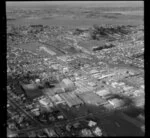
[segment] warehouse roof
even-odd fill
[[[71,80],[67,79],[63,79],[61,83],[60,84],[60,85],[63,89],[68,90],[68,89],[71,90],[73,89],[75,85],[74,84]]]
[[[71,93],[61,93],[60,96],[62,98],[67,102],[68,106],[73,107],[71,106],[82,104],[83,103],[75,94]]]
[[[55,95],[55,91],[53,89],[47,88],[43,90],[43,92],[50,96],[51,96]]]
[[[22,87],[25,89],[36,89],[37,87],[37,85],[33,84],[22,84]]]
[[[65,79],[67,78],[64,79],[61,81],[67,85],[73,85],[73,82],[69,79]]]
[[[107,90],[105,89],[101,90],[100,90],[95,93],[98,94],[100,96],[105,96],[111,93]]]
[[[105,100],[101,98],[96,94],[92,92],[86,92],[88,93],[78,94],[78,95],[85,103],[92,104],[104,104],[105,102]]]
[[[56,93],[54,94],[57,94],[65,92],[64,88],[55,88],[52,90]]]
[[[57,104],[62,103],[65,101],[57,94],[55,95],[50,97],[53,102]]]
[[[123,105],[123,101],[119,99],[115,98],[110,100],[109,99],[109,103],[113,105],[114,107],[118,107]]]
[[[49,99],[45,98],[42,99],[38,101],[43,105],[46,106],[50,103],[51,103]]]
[[[90,71],[90,74],[94,74],[100,72],[98,70],[94,69]]]
[[[22,87],[24,91],[28,98],[33,99],[37,97],[39,97],[43,95],[42,91],[35,85],[33,84],[22,84]]]

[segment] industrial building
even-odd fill
[[[112,105],[113,105],[114,108],[117,108],[123,106],[124,102],[121,100],[117,98],[113,98],[115,99],[111,99],[107,101]]]
[[[39,97],[43,95],[42,90],[41,90],[36,86],[38,85],[32,84],[22,84],[21,87],[25,94],[28,98],[33,99]]]
[[[95,69],[92,70],[88,73],[93,74],[99,73],[99,71]]]
[[[54,93],[57,94],[64,93],[65,91],[66,90],[62,87],[57,87],[53,89]]]
[[[65,100],[69,107],[76,106],[83,104],[83,103],[75,94],[71,93],[62,93],[61,92],[60,97]]]
[[[56,104],[64,103],[65,101],[57,94],[53,96],[50,96],[50,99]]]
[[[103,97],[110,94],[110,92],[106,89],[102,89],[104,90],[100,90],[96,92],[96,94],[102,97]]]
[[[54,90],[49,88],[45,88],[43,91],[43,93],[47,94],[49,96],[54,96],[55,95],[55,91]]]
[[[52,107],[53,107],[53,103],[47,98],[42,98],[44,99],[39,100],[39,103],[43,106],[47,108]]]
[[[67,78],[63,79],[61,83],[60,84],[63,89],[65,89],[65,91],[70,91],[74,89],[75,87],[74,83],[69,79],[65,79]]]
[[[88,93],[78,94],[79,99],[80,97],[84,102],[84,103],[96,105],[102,105],[106,103],[106,101],[98,96],[98,95],[92,92],[86,92]]]

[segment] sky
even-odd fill
[[[18,7],[26,6],[24,7],[29,6],[38,6],[45,5],[43,6],[52,5],[60,5],[75,6],[85,6],[89,7],[87,6],[98,7],[123,7],[127,6],[132,7],[139,7],[143,6],[143,1],[41,1],[41,2],[39,1],[35,2],[37,1],[24,2],[26,1],[22,2],[17,2],[13,1],[15,2],[6,2],[6,6],[18,6],[16,7],[20,6]]]

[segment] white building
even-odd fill
[[[105,89],[102,90],[100,90],[96,92],[97,95],[101,96],[105,96],[111,93],[107,90]]]
[[[88,126],[92,127],[96,125],[97,123],[93,121],[89,121]]]
[[[123,105],[123,101],[119,99],[115,98],[107,101],[112,105],[113,105],[114,109],[115,108],[119,107]]]
[[[100,128],[98,127],[96,127],[93,132],[96,136],[102,136],[102,132]]]
[[[63,79],[61,83],[61,87],[65,89],[66,90],[72,90],[75,86],[73,82],[69,79]]]

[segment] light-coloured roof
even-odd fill
[[[39,100],[40,103],[46,106],[50,103],[50,100],[46,98]]]
[[[98,73],[99,71],[95,69],[94,69],[90,71],[90,74]]]
[[[54,97],[59,101],[62,101],[62,99],[57,93]]]
[[[73,82],[71,80],[67,79],[63,79],[62,82],[63,82],[67,85],[71,85],[69,84],[73,85]]]
[[[78,95],[85,103],[94,104],[98,104],[102,103],[103,104],[105,102],[104,99],[101,98],[96,94],[92,92],[85,92],[87,93],[78,94]]]
[[[100,128],[98,127],[96,127],[94,131],[95,134],[99,136],[102,136],[102,132]]]
[[[101,90],[100,90],[95,93],[98,94],[100,96],[104,96],[108,94],[110,94],[110,92],[108,90],[105,89]]]
[[[88,124],[88,126],[90,126],[91,127],[96,125],[97,123],[93,121],[90,120]]]
[[[50,96],[51,96],[55,95],[55,91],[54,90],[49,88],[46,88],[42,91],[45,93]]]
[[[25,89],[36,89],[37,87],[37,85],[33,84],[24,84],[21,86]]]
[[[123,104],[123,101],[119,99],[115,98],[110,100],[109,99],[109,103],[116,107],[117,106],[119,106]]]
[[[78,105],[83,103],[75,94],[71,93],[62,93],[61,92],[60,97],[65,100],[70,107],[74,105]]]

